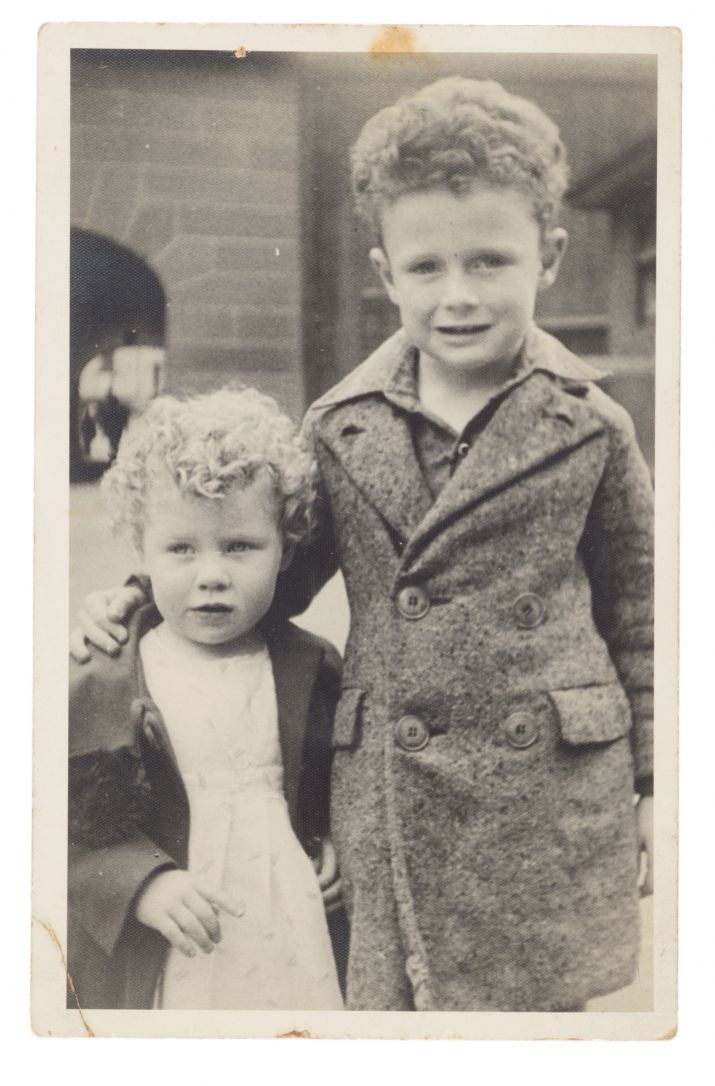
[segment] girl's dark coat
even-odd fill
[[[394,1007],[393,979],[382,982],[386,931],[392,923],[417,1009],[528,1010],[570,1008],[631,981],[638,948],[637,847],[633,801],[634,782],[652,774],[652,486],[627,414],[593,384],[595,372],[550,337],[534,328],[526,350],[531,372],[503,401],[435,502],[417,464],[407,420],[381,395],[406,342],[400,332],[309,410],[306,431],[312,436],[323,490],[324,533],[293,580],[293,593],[342,567],[351,608],[351,624],[334,733],[332,824],[352,923],[347,1005],[378,1009]],[[404,750],[395,736],[399,720],[417,716],[429,735],[423,750]],[[423,618],[404,617],[399,607],[400,592],[417,585],[430,602]],[[536,741],[522,749],[509,742],[515,723],[526,721]],[[523,613],[524,593],[535,610]]]
[[[137,612],[131,623],[129,641],[116,660],[98,654],[88,665],[72,666],[70,685],[69,784],[68,977],[68,1006],[130,1008],[150,1007],[168,947],[162,936],[133,919],[134,905],[145,883],[162,869],[187,866],[189,825],[188,801],[164,722],[146,689],[138,649],[141,636],[160,618],[151,604]],[[290,624],[281,624],[267,633],[275,677],[285,790],[292,826],[306,849],[327,829],[330,727],[339,686],[340,663],[333,647]]]

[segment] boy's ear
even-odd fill
[[[280,573],[287,569],[293,559],[295,553],[296,545],[293,540],[286,540],[283,545],[283,550],[279,569]]]
[[[384,250],[380,247],[373,247],[370,251],[369,256],[372,264],[383,284],[391,301],[395,304],[399,304],[392,276],[389,260]]]
[[[566,251],[568,240],[568,233],[562,228],[554,228],[547,234],[542,243],[541,254],[542,271],[539,280],[539,291],[551,286],[557,277],[561,262]]]

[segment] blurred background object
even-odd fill
[[[165,297],[159,278],[139,256],[115,241],[92,231],[73,226],[70,239],[70,476],[72,481],[89,481],[98,478],[114,457],[120,438],[132,414],[141,411],[148,401],[160,391],[164,382]]]

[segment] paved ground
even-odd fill
[[[136,569],[136,561],[123,545],[109,535],[102,527],[104,515],[97,485],[77,485],[72,487],[70,497],[72,566],[70,580],[70,616],[76,616],[83,596],[90,590],[122,583],[130,572]],[[610,996],[594,1001],[588,1008],[595,1011],[643,1011],[651,1009],[653,983],[652,946],[652,898],[643,904],[643,944],[637,980],[634,985]],[[300,620],[302,625],[327,638],[342,650],[347,634],[349,615],[341,578],[335,578],[323,591]]]

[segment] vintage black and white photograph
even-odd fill
[[[299,1029],[321,1037],[658,1037],[675,1025],[676,567],[679,34],[662,28],[408,28],[168,27],[74,24],[40,33],[39,241],[38,426],[38,572],[64,586],[52,623],[37,633],[54,664],[37,677],[35,779],[49,782],[35,810],[33,1020],[37,1033],[136,1036],[268,1036]]]

